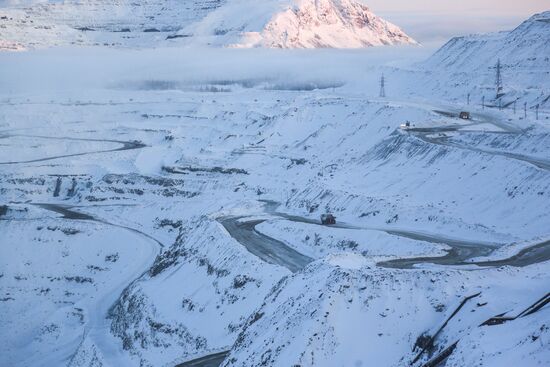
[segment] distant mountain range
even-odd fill
[[[28,6],[11,5],[0,9],[0,49],[14,50],[65,45],[89,45],[119,47],[153,47],[161,45],[207,45],[219,47],[315,48],[357,48],[386,45],[411,44],[417,43],[399,28],[372,13],[367,6],[354,0],[190,0],[132,1],[74,0],[61,2],[43,2]]]

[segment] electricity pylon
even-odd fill
[[[385,78],[383,74],[382,75],[380,81],[380,96],[381,98],[385,98],[386,97],[385,86]]]
[[[501,67],[501,63],[500,59],[498,59],[496,67],[496,99],[500,98],[502,95],[503,89],[502,74]]]

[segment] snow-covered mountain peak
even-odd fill
[[[378,17],[370,11],[368,7],[356,1],[350,0],[299,0],[297,5],[281,13],[276,14],[263,30],[262,45],[267,47],[304,48],[332,47],[339,48],[358,48],[372,46],[417,43],[398,27]]]
[[[375,15],[366,5],[354,0],[267,0],[251,5],[248,1],[231,2],[216,11],[212,18],[206,17],[204,22],[193,31],[198,35],[217,30],[217,37],[221,32],[225,37],[209,38],[208,43],[226,44],[235,47],[298,48],[360,48],[373,46],[407,44],[417,44],[414,40],[403,32],[400,28]]]

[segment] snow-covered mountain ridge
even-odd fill
[[[264,39],[270,41],[267,45],[278,47],[305,47],[309,48],[324,47],[358,47],[416,43],[413,39],[408,36],[398,27],[378,17],[370,11],[368,7],[358,2],[351,0],[302,0],[298,9],[288,9],[284,12],[276,15],[270,23],[266,26]],[[296,32],[292,35],[290,31]]]
[[[414,40],[408,36],[398,27],[373,14],[368,7],[354,0],[299,0],[287,1],[271,0],[252,5],[247,2],[236,2],[221,8],[205,19],[206,27],[201,24],[197,27],[198,35],[208,36],[208,32],[213,28],[224,34],[221,44],[228,44],[235,47],[301,48],[358,48],[374,46],[406,44],[417,44]],[[264,11],[268,2],[273,2],[269,7],[275,11],[269,12]],[[210,39],[210,42],[219,43],[220,39]],[[228,12],[239,13],[239,17]],[[247,18],[243,18],[243,14],[248,14]]]
[[[364,5],[355,0],[264,0],[255,2],[240,0],[186,0],[182,1],[166,0],[155,2],[147,0],[133,1],[74,0],[62,2],[48,2],[21,8],[0,8],[0,49],[7,50],[37,48],[64,45],[89,45],[119,47],[155,47],[161,45],[196,45],[245,47],[292,48],[356,48],[385,45],[416,44],[414,40],[408,36],[398,27],[376,16]]]
[[[437,74],[428,79],[428,83],[440,89],[442,94],[447,96],[456,95],[458,91],[471,94],[472,100],[478,103],[485,96],[487,104],[498,105],[499,101],[495,101],[496,95],[496,64],[500,59],[503,85],[503,95],[500,102],[503,106],[509,105],[516,101],[520,103],[527,102],[530,107],[539,104],[543,106],[548,104],[548,95],[540,93],[550,85],[550,19],[550,11],[534,15],[525,21],[513,30],[489,34],[453,38],[425,62],[421,66],[424,71]],[[461,95],[460,100],[466,100],[465,95]]]

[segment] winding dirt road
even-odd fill
[[[550,241],[542,242],[524,249],[505,259],[474,262],[468,261],[474,258],[491,255],[499,244],[480,241],[472,241],[449,238],[444,235],[389,228],[361,227],[340,223],[332,227],[349,229],[382,231],[394,236],[447,245],[451,248],[446,255],[437,257],[420,257],[405,259],[398,259],[377,263],[381,267],[397,269],[411,269],[420,264],[434,264],[450,266],[469,265],[476,265],[480,267],[491,267],[508,266],[521,267],[550,260]],[[124,229],[140,235],[155,246],[151,253],[152,257],[141,265],[139,270],[134,271],[124,283],[119,284],[96,302],[93,309],[88,310],[90,316],[86,326],[83,338],[90,337],[101,350],[102,354],[112,362],[117,362],[117,351],[109,330],[109,323],[106,317],[109,309],[124,288],[136,281],[148,269],[162,244],[151,236],[135,229],[107,222],[76,210],[72,207],[55,204],[34,204],[42,208],[62,215],[64,219],[91,221]],[[282,266],[293,272],[299,271],[309,264],[313,259],[300,253],[281,241],[257,232],[255,227],[266,220],[250,217],[226,217],[218,219],[229,235],[241,244],[251,253],[268,263]],[[446,132],[473,132],[463,128],[476,124],[489,123],[499,127],[506,133],[516,134],[521,131],[506,124],[497,122],[487,116],[480,116],[481,120],[473,124],[428,128],[411,128],[407,132],[427,143],[504,157],[527,163],[544,170],[550,170],[550,160],[536,158],[514,153],[481,149],[452,141],[448,136],[440,135]],[[68,157],[143,148],[143,143],[112,140],[68,138],[61,137],[27,136],[38,138],[108,142],[122,144],[119,148],[70,154],[25,161],[0,162],[0,164],[32,163]],[[211,367],[221,365],[229,352],[223,351],[182,363],[176,367]],[[265,211],[271,216],[291,221],[316,225],[321,224],[313,219],[277,212],[278,203],[266,202]],[[69,346],[74,349],[81,340],[71,342]]]
[[[82,301],[79,306],[86,311],[87,318],[82,336],[71,340],[59,346],[47,356],[31,356],[25,361],[25,365],[42,366],[49,366],[65,364],[67,360],[71,360],[83,341],[89,339],[99,350],[104,359],[112,366],[124,366],[128,363],[122,348],[120,340],[110,333],[110,321],[107,317],[110,309],[119,298],[123,291],[141,278],[151,267],[163,244],[149,235],[136,229],[108,222],[97,218],[91,215],[74,210],[72,206],[44,203],[35,203],[35,205],[44,209],[61,215],[63,219],[72,220],[89,221],[104,225],[116,227],[137,234],[136,240],[143,242],[136,252],[131,266],[123,277],[107,287],[101,289],[100,293]]]
[[[490,124],[502,130],[489,132],[490,133],[511,134],[520,134],[524,131],[511,124],[499,120],[492,115],[477,112],[474,117],[477,118],[472,123],[464,124],[457,124],[437,127],[419,128],[412,127],[404,131],[429,144],[431,144],[476,152],[495,156],[499,156],[529,164],[543,170],[550,171],[550,159],[529,156],[517,153],[485,149],[469,146],[465,144],[452,141],[451,137],[444,135],[449,132],[458,133],[488,133],[487,131],[468,130],[467,127],[484,124]],[[447,117],[453,117],[457,118],[459,111],[444,111],[434,110],[434,112],[441,114]]]
[[[88,155],[102,153],[122,151],[128,150],[141,149],[148,145],[138,141],[124,141],[105,139],[71,138],[73,137],[57,137],[34,135],[10,134],[0,136],[1,139],[12,137],[26,137],[43,139],[64,140],[81,141],[96,142],[122,144],[122,146],[115,148],[100,150],[68,154],[52,156],[29,160],[0,162],[0,165],[5,165],[20,164],[41,162],[63,158]]]
[[[124,229],[135,233],[139,235],[147,238],[155,242],[161,247],[161,248],[165,246],[159,241],[153,237],[146,233],[133,228],[109,222],[95,217],[88,214],[73,210],[76,206],[71,206],[58,204],[44,203],[34,203],[33,205],[40,207],[47,210],[61,214],[63,219],[78,220],[83,220],[92,221],[103,224]]]
[[[229,351],[225,351],[216,353],[182,363],[177,365],[176,367],[217,367],[221,365],[221,364],[229,353]]]
[[[483,149],[452,141],[451,137],[443,135],[441,136],[434,136],[434,134],[445,132],[451,132],[462,133],[466,132],[470,133],[473,131],[467,130],[462,130],[458,127],[454,128],[439,128],[412,128],[407,130],[408,133],[427,143],[432,144],[449,147],[481,153],[495,156],[499,156],[527,163],[543,170],[550,171],[550,160],[532,157],[525,155],[515,153],[498,151]]]
[[[432,264],[452,266],[475,265],[482,267],[494,267],[505,266],[522,267],[550,260],[550,241],[545,241],[531,246],[506,259],[474,262],[468,260],[475,258],[488,256],[498,248],[498,244],[482,241],[473,241],[450,238],[441,235],[387,228],[363,227],[341,224],[330,227],[363,230],[369,230],[382,231],[391,235],[438,244],[448,245],[451,249],[444,256],[432,257],[420,257],[390,260],[378,263],[380,267],[403,269],[413,269],[416,265],[427,264]],[[266,220],[252,219],[248,221],[242,217],[237,218],[224,218],[219,220],[232,237],[244,246],[252,253],[265,261],[286,267],[295,272],[301,269],[313,260],[296,251],[280,241],[257,232],[254,227]],[[318,222],[307,218],[276,212],[267,212],[271,215],[291,221],[316,225],[322,225]]]
[[[341,223],[331,227],[336,228],[377,230],[382,231],[394,236],[447,245],[451,248],[445,256],[433,257],[420,257],[404,259],[398,259],[377,263],[378,266],[395,269],[413,269],[416,265],[425,264],[434,264],[451,266],[468,265],[476,265],[480,267],[496,267],[505,266],[522,267],[541,262],[550,260],[550,241],[546,241],[521,250],[516,254],[508,258],[500,260],[473,262],[467,261],[473,258],[490,255],[499,245],[482,241],[478,242],[448,238],[444,236],[404,230],[361,227]],[[254,228],[267,219],[256,219],[252,217],[249,221],[244,217],[225,217],[218,220],[227,231],[229,235],[244,246],[250,252],[266,262],[283,266],[296,273],[315,260],[300,253],[278,240],[257,232]],[[177,365],[176,367],[219,367],[230,351],[226,351],[203,357]],[[272,216],[295,222],[305,223],[313,225],[321,225],[320,222],[307,218],[283,213],[276,211],[279,204],[271,201],[264,201],[266,213]]]
[[[219,221],[233,238],[246,247],[248,251],[255,255],[266,262],[282,266],[288,268],[291,272],[296,272],[302,269],[308,264],[314,260],[302,254],[280,241],[260,233],[255,230],[256,226],[266,220],[253,220],[247,221],[240,217],[229,218],[224,218]]]

